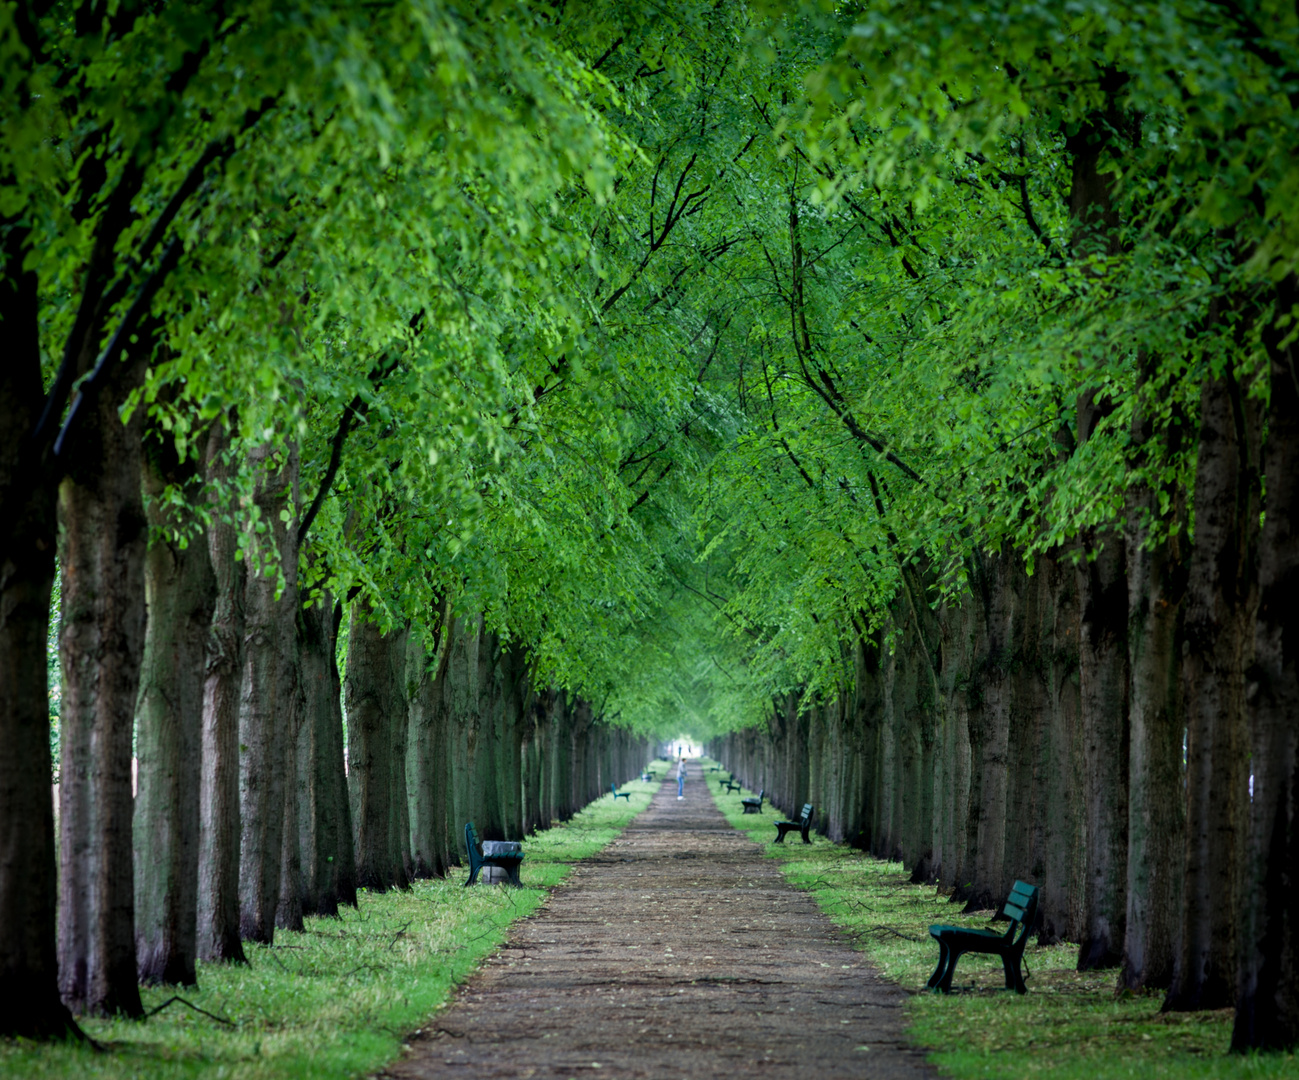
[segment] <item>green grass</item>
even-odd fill
[[[968,954],[960,959],[952,996],[924,993],[925,984],[937,961],[937,948],[926,931],[933,922],[987,927],[989,916],[964,916],[931,886],[913,886],[902,864],[882,861],[819,837],[805,847],[794,832],[778,847],[772,822],[783,815],[766,806],[762,815],[742,815],[739,795],[722,793],[716,774],[705,773],[711,793],[731,823],[764,845],[767,856],[780,859],[788,881],[812,892],[821,907],[871,959],[882,974],[909,993],[910,1038],[929,1049],[931,1060],[955,1080],[1106,1080],[1131,1077],[1146,1080],[1222,1080],[1299,1077],[1299,1063],[1294,1055],[1229,1055],[1232,1011],[1161,1015],[1162,995],[1116,997],[1114,972],[1076,973],[1076,946],[1028,947],[1029,993],[1023,997],[1006,992],[999,958]]]
[[[621,787],[632,792],[631,800],[614,800],[608,793],[567,822],[526,840],[522,890],[490,886],[463,889],[463,875],[444,881],[421,881],[405,893],[362,894],[358,909],[345,911],[341,918],[308,918],[304,933],[277,932],[275,946],[249,949],[250,966],[199,965],[199,987],[179,991],[186,1001],[230,1023],[224,1024],[176,1002],[146,1022],[86,1019],[82,1027],[105,1048],[102,1053],[80,1044],[41,1045],[19,1040],[0,1041],[0,1078],[172,1079],[197,1077],[225,1080],[340,1080],[373,1072],[398,1055],[404,1036],[419,1029],[447,1000],[449,995],[505,937],[510,923],[538,909],[575,862],[604,848],[649,801],[667,767],[656,762],[654,783],[634,781]],[[142,989],[146,1011],[163,1004],[174,989]]]

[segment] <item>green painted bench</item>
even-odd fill
[[[798,821],[787,821],[783,820],[774,822],[777,833],[774,843],[783,843],[784,837],[788,832],[796,829],[800,831],[803,843],[810,844],[809,833],[812,818],[814,814],[813,804],[809,803],[803,805]]]
[[[520,887],[519,868],[524,856],[518,843],[499,843],[490,842],[492,850],[487,850],[488,845],[484,844],[481,852],[474,823],[470,822],[465,827],[465,839],[470,868],[470,874],[465,887],[475,884],[480,871],[485,867],[494,867],[504,870],[510,884]],[[508,849],[502,851],[497,848]]]
[[[742,786],[737,780],[736,782],[733,778],[725,781],[720,781],[721,785],[725,788],[728,793],[738,792],[742,790]]]
[[[1011,921],[1006,931],[972,929],[938,924],[929,926],[929,933],[939,943],[940,955],[937,967],[926,984],[932,992],[949,993],[955,969],[960,956],[968,952],[999,955],[1003,963],[1006,988],[1025,995],[1027,988],[1021,968],[1027,937],[1034,927],[1037,913],[1039,888],[1020,881],[1016,881],[1001,913]]]
[[[617,798],[623,798],[629,802],[630,792],[618,792],[616,784],[611,783],[611,789],[615,802]]]
[[[762,805],[765,797],[765,788],[760,790],[759,795],[755,798],[746,798],[741,800],[742,808],[742,813],[761,813],[762,809]]]

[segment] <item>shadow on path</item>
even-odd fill
[[[903,992],[875,975],[862,954],[851,949],[809,895],[786,884],[776,861],[762,858],[758,846],[730,827],[707,793],[699,764],[693,762],[684,800],[677,800],[675,776],[664,782],[652,802],[613,843],[598,855],[582,861],[535,915],[516,924],[508,941],[410,1043],[410,1052],[379,1075],[404,1080],[435,1077],[685,1077],[916,1078],[937,1076],[904,1040]]]

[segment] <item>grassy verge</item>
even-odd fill
[[[788,881],[812,892],[820,905],[885,976],[913,995],[908,1002],[911,1038],[931,1050],[931,1060],[955,1080],[1106,1080],[1139,1076],[1145,1080],[1226,1080],[1299,1077],[1299,1062],[1294,1055],[1228,1055],[1232,1016],[1230,1011],[1161,1015],[1161,996],[1116,997],[1114,972],[1076,973],[1076,946],[1028,947],[1029,992],[1024,998],[1005,991],[1000,959],[969,954],[959,960],[953,994],[945,997],[921,992],[937,961],[937,948],[926,932],[932,922],[987,927],[988,916],[964,916],[931,886],[913,886],[903,865],[882,861],[819,837],[805,847],[795,832],[775,846],[772,822],[783,816],[766,806],[762,815],[742,815],[739,795],[723,793],[717,775],[705,772],[710,791],[730,822],[780,860]]]
[[[463,878],[418,882],[408,893],[362,894],[358,909],[335,918],[308,918],[304,933],[277,932],[274,947],[252,947],[249,966],[200,965],[198,987],[181,991],[181,996],[208,1016],[176,1001],[146,1022],[86,1020],[82,1026],[107,1052],[71,1045],[39,1045],[21,1041],[0,1041],[0,1078],[102,1078],[106,1080],[193,1078],[229,1080],[341,1080],[371,1072],[397,1056],[405,1035],[421,1027],[451,993],[504,938],[510,923],[535,911],[576,861],[600,851],[647,804],[668,766],[656,762],[654,782],[633,781],[622,788],[633,792],[629,801],[605,795],[569,821],[525,841],[524,888],[462,887]],[[173,989],[144,989],[146,1011],[170,999]]]

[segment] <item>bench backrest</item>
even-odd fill
[[[800,823],[806,823],[812,818],[814,810],[813,804],[809,803],[803,806],[800,815]]]
[[[480,861],[481,857],[479,851],[478,840],[475,827],[473,822],[468,822],[465,827],[465,839],[467,851],[471,866]]]
[[[615,795],[617,792],[617,787],[616,783],[611,783],[611,790]]]
[[[1001,913],[1012,922],[1005,937],[1011,940],[1018,929],[1020,933],[1019,940],[1014,943],[1018,948],[1034,927],[1037,912],[1039,888],[1020,881],[1016,881]]]

